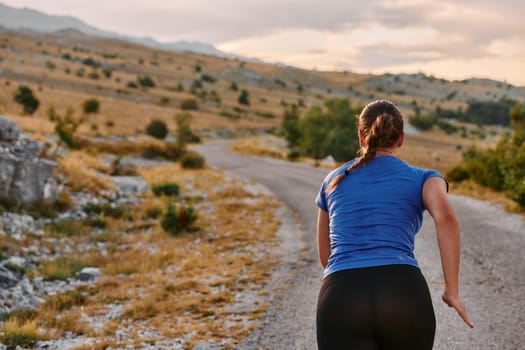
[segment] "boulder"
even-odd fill
[[[39,157],[44,148],[43,144],[39,142],[31,140],[21,136],[19,127],[12,121],[4,117],[0,116],[0,197],[12,199],[24,204],[34,203],[39,200],[44,200],[53,201],[56,197],[56,183],[52,176],[52,174],[57,165],[55,161]]]
[[[3,116],[0,116],[0,142],[10,142],[8,143],[15,142],[19,138],[21,131],[17,124],[13,121]]]

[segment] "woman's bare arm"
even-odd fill
[[[448,199],[445,181],[439,177],[431,177],[425,183],[423,187],[423,202],[425,207],[433,218],[435,224],[445,284],[444,292],[442,298],[445,303],[449,306],[455,308],[461,318],[471,327],[474,327],[468,316],[464,305],[459,296],[459,277],[460,255],[460,232],[458,220],[455,212]]]
[[[319,208],[318,214],[317,227],[317,233],[318,253],[320,260],[321,264],[324,269],[327,265],[328,261],[331,251],[330,247],[329,226],[329,216],[327,212]]]

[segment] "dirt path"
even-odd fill
[[[450,309],[440,301],[442,282],[440,262],[433,225],[430,217],[426,216],[424,225],[416,240],[416,254],[431,290],[438,324],[434,349],[485,349],[512,350],[525,349],[525,265],[522,253],[525,247],[525,225],[519,216],[506,213],[491,204],[459,196],[450,196],[461,222],[462,230],[462,257],[461,292],[476,327],[473,331],[467,328]],[[317,258],[315,243],[315,227],[316,209],[314,198],[327,171],[302,164],[290,163],[266,158],[244,157],[226,151],[227,141],[221,141],[198,146],[197,150],[204,154],[209,164],[234,173],[239,176],[253,179],[267,187],[288,207],[297,215],[303,227],[296,238],[304,243],[304,251],[294,256],[302,256],[298,261],[283,267],[289,272],[282,277],[281,288],[276,290],[268,312],[261,320],[261,326],[256,330],[240,345],[239,349],[299,350],[316,349],[315,336],[315,312],[317,293],[321,282],[322,270]]]

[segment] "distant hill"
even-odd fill
[[[129,41],[150,47],[182,52],[190,52],[234,59],[238,59],[255,62],[262,62],[254,58],[250,58],[224,52],[217,49],[212,45],[207,43],[183,41],[168,42],[162,43],[148,37],[136,37],[99,29],[71,16],[61,16],[51,15],[35,10],[27,8],[13,8],[0,3],[0,27],[16,31],[25,30],[47,33],[69,29],[76,30],[89,35],[120,39]]]

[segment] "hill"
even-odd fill
[[[76,30],[64,30],[48,33],[24,32],[0,29],[0,83],[5,87],[0,93],[0,108],[2,112],[17,118],[22,126],[32,130],[46,131],[50,126],[45,112],[51,105],[60,112],[70,106],[78,111],[82,102],[89,97],[99,98],[101,105],[101,113],[89,117],[89,122],[81,127],[80,132],[92,135],[131,135],[144,128],[146,123],[153,118],[164,119],[174,127],[173,115],[181,110],[181,102],[186,99],[196,99],[199,108],[193,111],[193,127],[204,133],[219,129],[241,130],[248,129],[268,129],[278,126],[283,109],[293,103],[306,107],[321,104],[325,98],[346,97],[361,105],[376,98],[387,98],[396,102],[408,116],[412,114],[416,105],[423,111],[432,111],[438,106],[444,109],[464,108],[470,99],[498,101],[502,98],[521,100],[525,99],[525,89],[504,83],[483,80],[449,81],[422,74],[380,75],[357,74],[352,72],[325,72],[304,70],[292,67],[151,48],[121,40],[88,35]],[[12,100],[13,91],[21,84],[28,84],[42,103],[33,118],[19,117],[23,109]],[[249,94],[249,105],[239,104],[238,97],[244,88]],[[150,78],[155,86],[142,86],[138,81],[145,77]]]

